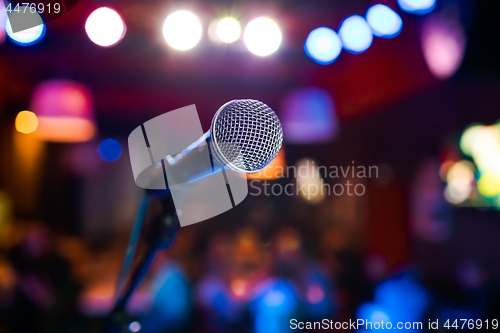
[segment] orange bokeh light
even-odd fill
[[[16,118],[15,123],[16,130],[22,133],[28,134],[34,132],[37,128],[39,124],[39,122],[37,117],[33,112],[27,111],[23,111],[19,112]]]
[[[247,179],[252,179],[267,180],[276,179],[283,176],[286,172],[286,164],[284,152],[283,147],[281,149],[276,157],[269,166],[268,166],[263,170],[259,172],[251,174],[247,174]]]

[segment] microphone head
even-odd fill
[[[278,153],[282,145],[283,137],[282,126],[275,112],[268,106],[260,101],[248,99],[230,101],[219,108],[213,119],[210,131],[211,135],[212,145],[218,158],[231,169],[238,172],[247,173],[255,173],[261,171],[271,163]]]

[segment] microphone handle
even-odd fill
[[[169,164],[173,166],[174,165],[193,150],[199,146],[208,139],[211,135],[210,130],[205,133],[197,140],[191,144],[185,149],[181,152],[177,154],[173,157],[169,155],[168,154],[165,158]]]

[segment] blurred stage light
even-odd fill
[[[234,18],[227,17],[218,22],[217,29],[217,35],[220,40],[226,43],[231,43],[239,39],[241,33],[241,29],[240,25],[237,20],[233,19]]]
[[[247,26],[244,33],[244,40],[245,44],[251,53],[262,57],[267,56],[275,52],[279,47],[281,43],[282,37],[281,31],[276,23],[270,19],[261,17],[251,21]]]
[[[117,160],[121,155],[122,151],[122,149],[121,145],[118,140],[111,138],[110,138],[103,140],[99,145],[98,150],[99,156],[105,161],[109,162],[113,162]]]
[[[461,64],[464,54],[466,43],[465,31],[459,22],[447,22],[438,20],[434,18],[430,18],[423,23],[422,34],[421,38],[424,57],[431,73],[438,78],[445,79],[451,76],[457,71]]]
[[[339,30],[339,35],[342,41],[344,48],[349,51],[353,53],[361,53],[368,49],[372,43],[373,37],[372,32],[370,27],[364,18],[358,15],[353,15],[344,20]]]
[[[417,14],[423,15],[428,13],[431,12],[434,8],[436,4],[436,0],[398,0],[398,5],[399,3],[400,8],[407,12]]]
[[[366,15],[367,21],[371,28],[375,36],[386,38],[392,38],[396,36],[401,32],[403,23],[401,17],[394,11],[390,8],[386,6],[381,4],[377,4],[369,8]]]
[[[198,18],[193,13],[186,11],[178,11],[169,15],[165,21],[163,28],[163,34],[166,41],[172,48],[182,51],[188,50],[197,45],[201,38],[202,34],[202,26]]]
[[[102,7],[93,11],[86,20],[85,29],[90,40],[99,46],[106,47],[114,46],[123,39],[126,31],[126,26],[120,14],[111,8],[106,7]]]
[[[282,107],[283,111],[282,122],[284,137],[287,142],[308,144],[329,142],[334,139],[338,132],[339,126],[333,99],[327,91],[317,88],[304,88],[294,91],[286,96]]]
[[[316,62],[320,64],[325,65],[332,63],[339,55],[341,51],[342,47],[342,43],[339,37],[336,32],[331,29],[325,27],[321,27],[312,31],[307,38],[304,47],[306,54],[312,59]]]
[[[38,125],[38,119],[36,115],[32,112],[28,111],[22,111],[17,114],[15,121],[15,124],[16,130],[22,133],[28,134],[33,132],[37,129]]]
[[[22,46],[27,46],[32,45],[40,41],[43,37],[45,33],[46,28],[40,15],[35,11],[33,14],[30,10],[28,6],[19,6],[19,12],[13,10],[8,19],[6,23],[6,32],[9,38],[15,43]],[[25,30],[19,31],[15,33],[12,30],[10,22],[12,20],[18,20],[34,22],[38,23],[38,25]]]
[[[75,82],[63,80],[50,80],[42,83],[36,87],[30,102],[30,109],[35,112],[39,120],[39,124],[35,134],[43,140],[61,142],[81,142],[90,140],[93,136],[96,130],[93,120],[93,114],[91,97],[87,89],[83,86]]]

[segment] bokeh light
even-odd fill
[[[440,79],[445,79],[453,75],[461,65],[465,51],[466,41],[465,33],[463,27],[457,22],[446,22],[441,19],[430,18],[423,23],[421,40],[424,57],[431,73],[436,77]]]
[[[122,153],[122,149],[121,145],[118,140],[111,138],[109,138],[104,140],[99,144],[98,151],[99,155],[104,161],[111,162],[115,161],[120,157]]]
[[[202,35],[202,26],[197,16],[190,12],[186,11],[177,11],[168,16],[163,26],[163,34],[166,41],[172,48],[182,51],[188,50],[196,46],[200,40]]]
[[[436,0],[398,0],[398,5],[399,3],[400,8],[407,12],[422,15],[427,14],[433,10],[436,4]]]
[[[38,12],[31,13],[28,6],[19,6],[19,12],[13,10],[10,14],[6,24],[6,32],[9,38],[15,43],[23,46],[27,46],[35,44],[40,41],[43,37],[46,29],[42,19]],[[34,24],[39,24],[30,28],[17,32],[13,32],[11,24],[11,20],[28,20]]]
[[[135,333],[140,331],[141,330],[141,326],[139,322],[135,321],[133,322],[131,322],[128,327],[130,332],[134,332]]]
[[[22,133],[28,134],[33,132],[37,129],[38,125],[38,119],[36,115],[32,112],[28,111],[22,111],[17,114],[15,121],[15,124],[16,130]]]
[[[311,159],[306,158],[299,161],[296,166],[297,174],[297,185],[300,190],[298,191],[301,197],[309,204],[316,205],[322,202],[325,198],[325,192],[323,189],[323,180],[321,177],[318,167],[315,162]]]
[[[381,4],[377,4],[369,8],[367,12],[366,17],[367,21],[371,28],[374,35],[379,37],[390,38],[397,36],[401,32],[403,24],[401,17],[394,11],[390,8],[386,6]]]
[[[455,204],[459,204],[467,200],[472,193],[475,179],[475,166],[469,161],[463,160],[453,164],[449,169],[446,176],[447,186],[445,189],[445,199],[449,202]]]
[[[323,65],[329,64],[333,62],[339,55],[342,49],[342,43],[339,37],[336,32],[331,29],[325,27],[321,27],[312,31],[308,36],[304,46],[307,55],[316,62]]]
[[[233,18],[227,17],[218,22],[217,29],[217,35],[220,40],[226,43],[230,43],[235,42],[239,38],[241,33],[241,29],[240,25],[237,20]]]
[[[467,127],[464,131],[461,137],[460,142],[460,147],[463,153],[464,154],[468,156],[472,156],[472,148],[473,150],[474,139],[479,130],[483,127],[483,125],[477,124],[472,124]]]
[[[344,20],[339,30],[339,35],[342,41],[344,48],[349,51],[353,53],[361,53],[368,49],[372,43],[373,37],[372,32],[370,27],[364,18],[358,15],[353,15]]]
[[[245,44],[251,53],[262,57],[267,56],[278,50],[282,40],[282,34],[277,24],[272,19],[261,17],[251,21],[247,26],[244,33],[244,40]]]
[[[115,45],[123,39],[126,31],[126,27],[122,18],[118,12],[108,7],[102,7],[93,11],[86,20],[85,29],[90,40],[96,44],[103,47],[109,47]]]
[[[287,95],[284,100],[283,107],[282,123],[284,134],[284,138],[287,142],[304,144],[321,143],[329,142],[334,139],[338,132],[339,125],[332,96],[327,91],[317,88],[303,88],[294,91]]]
[[[489,198],[500,194],[500,173],[491,171],[490,171],[481,175],[478,181],[477,187],[479,192],[484,196]]]

